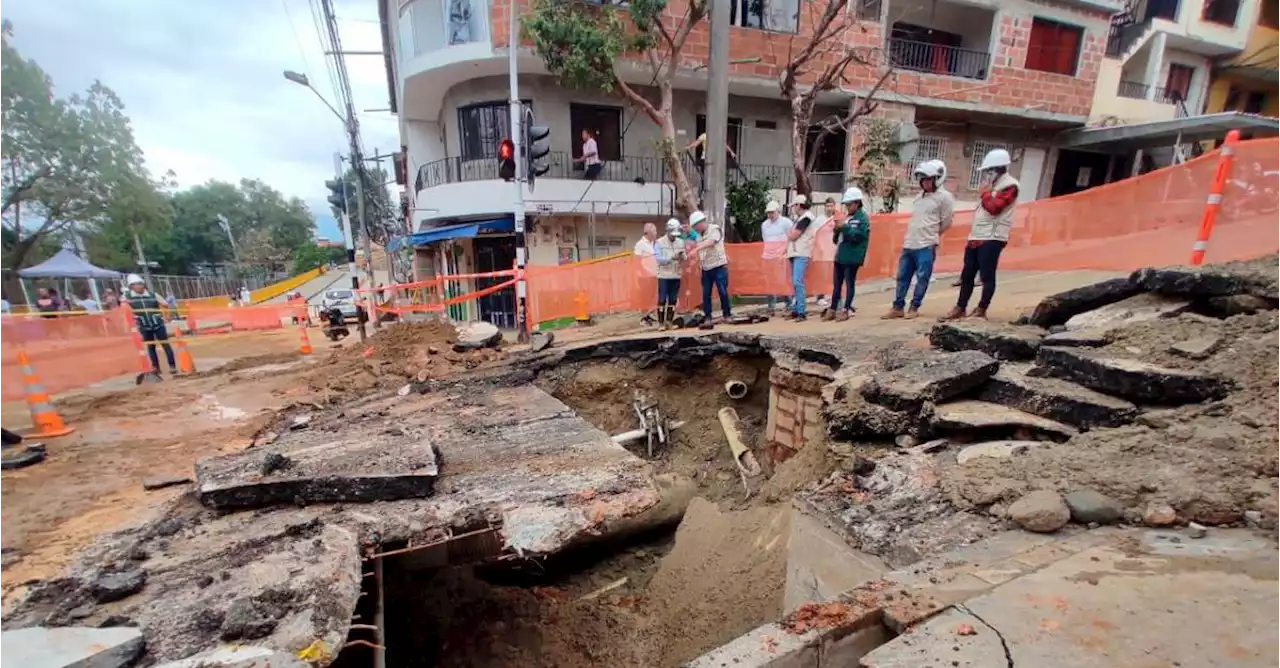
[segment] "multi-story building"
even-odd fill
[[[894,71],[878,93],[877,115],[914,124],[920,135],[915,161],[941,157],[949,167],[948,186],[961,202],[974,201],[979,183],[978,164],[987,150],[1010,148],[1026,199],[1049,195],[1058,158],[1053,138],[1062,130],[1086,124],[1108,40],[1111,15],[1120,10],[1119,0],[852,0],[852,24],[841,37],[847,45],[874,52],[881,65],[850,69],[846,88],[821,100],[836,111],[869,93],[886,66]],[[380,0],[392,104],[399,115],[406,158],[408,213],[419,249],[419,275],[509,269],[514,255],[511,216],[514,187],[497,178],[496,146],[508,135],[507,35],[513,0]],[[530,264],[558,264],[631,250],[646,222],[661,223],[673,210],[673,187],[657,150],[658,128],[618,97],[557,86],[531,49],[520,48],[520,95],[552,132],[552,169],[525,197],[527,211],[537,222],[527,237]],[[728,144],[736,151],[741,176],[766,180],[785,197],[792,183],[790,109],[779,93],[778,76],[790,43],[808,38],[800,0],[733,0]],[[708,25],[705,21],[695,28],[682,56],[673,115],[678,143],[692,142],[705,129]],[[837,135],[826,142],[812,178],[815,191],[838,192],[852,176],[858,141]],[[595,131],[605,169],[594,183],[581,179],[579,134],[583,128]],[[653,74],[641,63],[622,69],[629,84],[643,88]],[[507,304],[481,304],[479,316],[503,324]],[[671,0],[667,12],[683,17],[684,0]]]
[[[1278,4],[1271,0],[1259,1],[1255,20],[1248,21],[1249,14],[1242,14],[1242,21],[1250,27],[1243,51],[1216,62],[1207,97],[1206,113],[1237,111],[1274,117],[1280,114],[1280,97],[1277,93],[1277,83],[1280,79],[1278,56],[1280,49],[1280,33],[1278,29]]]

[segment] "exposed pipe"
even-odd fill
[[[648,432],[643,429],[638,429],[611,436],[612,441],[616,444],[623,444],[639,440],[645,438]],[[685,425],[684,421],[671,422],[667,427],[668,431],[676,429]]]
[[[745,397],[748,392],[748,386],[745,382],[735,379],[731,379],[725,383],[724,387],[727,395],[732,399],[739,400]]]

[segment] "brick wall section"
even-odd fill
[[[822,442],[826,426],[821,416],[822,401],[820,388],[829,381],[823,378],[789,371],[775,366],[770,372],[770,390],[766,429],[766,444],[771,459],[776,462],[785,460],[810,443]]]
[[[1046,0],[1013,0],[1001,4],[993,28],[997,33],[987,81],[899,70],[885,89],[899,94],[979,104],[989,107],[1003,107],[1011,111],[1033,107],[1039,111],[1087,117],[1105,45],[1108,18],[1104,12],[1086,10]],[[730,64],[733,77],[758,77],[775,80],[792,52],[802,48],[815,23],[822,2],[805,2],[802,9],[798,35],[735,27],[730,30],[730,59],[760,58],[762,62]],[[1037,15],[1085,27],[1078,72],[1073,76],[1033,71],[1024,68],[1032,20]],[[708,22],[704,20],[693,30],[682,55],[682,65],[691,68],[706,63],[709,44]],[[882,48],[885,28],[878,22],[862,21],[846,31],[845,42],[854,47]],[[492,37],[495,46],[506,47],[510,0],[491,0]],[[851,90],[870,88],[879,77],[880,70],[868,67],[854,67],[848,72]],[[671,0],[665,22],[673,32],[687,8],[687,0]],[[516,0],[522,8],[528,4]]]

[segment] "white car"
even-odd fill
[[[342,314],[344,319],[358,320],[358,310],[355,293],[349,290],[330,290],[326,292],[322,300],[321,305],[322,311],[327,313],[330,309],[337,308]]]

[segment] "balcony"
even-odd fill
[[[1117,95],[1124,98],[1142,100],[1147,100],[1150,87],[1145,84],[1138,82],[1121,80],[1118,84]]]
[[[452,46],[480,43],[488,44],[490,39],[487,3],[482,0],[410,0],[401,6],[398,27],[401,59],[405,61]]]
[[[887,43],[886,48],[890,64],[898,69],[980,80],[986,79],[990,64],[990,56],[989,52],[902,39],[890,38]]]

